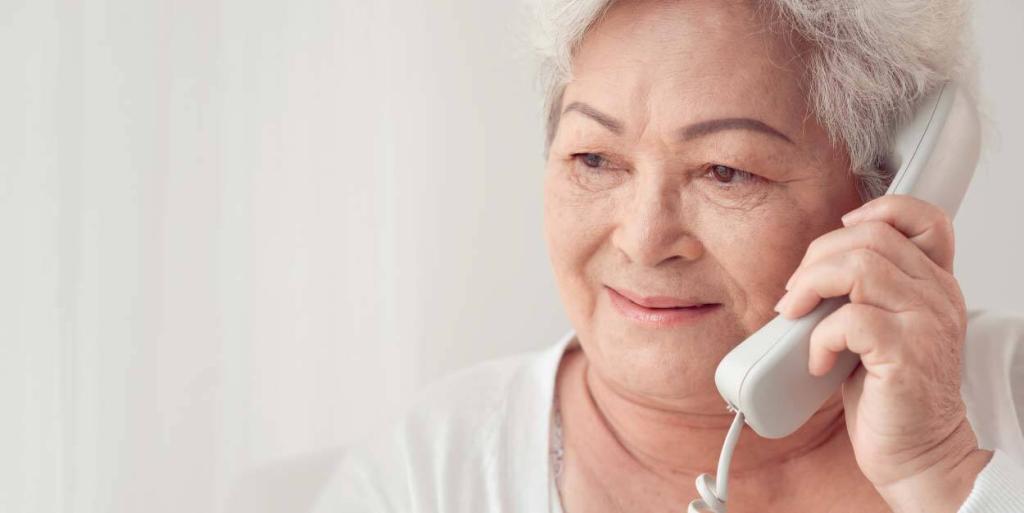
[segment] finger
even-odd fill
[[[789,318],[798,318],[809,312],[824,298],[848,295],[851,302],[869,304],[895,313],[917,309],[926,304],[922,299],[921,288],[932,282],[913,278],[875,251],[863,247],[845,253],[826,258],[803,268],[796,277],[791,288],[777,305],[777,311]]]
[[[821,376],[831,370],[841,352],[848,350],[860,355],[866,366],[875,366],[893,352],[889,346],[893,340],[901,340],[902,325],[895,314],[867,304],[847,303],[823,319],[812,332],[809,344],[808,370],[812,375]]]
[[[884,195],[868,202],[843,216],[843,224],[847,226],[868,221],[880,221],[890,224],[917,245],[934,263],[952,274],[955,243],[952,222],[948,215],[938,206],[908,195]]]
[[[930,261],[928,256],[914,243],[890,224],[880,221],[866,221],[844,228],[836,229],[817,238],[809,245],[802,260],[786,286],[787,291],[803,267],[828,257],[860,248],[871,249],[888,259],[907,274],[916,278],[928,278],[934,275],[933,268],[935,264]]]

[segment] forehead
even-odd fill
[[[588,32],[573,58],[573,76],[565,91],[563,106],[575,101],[586,101],[625,121],[628,130],[632,126],[665,123],[672,126],[715,117],[748,116],[759,118],[790,134],[799,134],[807,117],[806,93],[803,79],[805,47],[798,39],[769,26],[765,17],[746,1],[700,0],[672,1],[618,1]]]

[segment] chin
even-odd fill
[[[589,358],[599,365],[606,374],[618,381],[629,382],[633,386],[661,391],[678,390],[680,386],[692,388],[696,382],[713,382],[713,375],[718,363],[735,344],[726,343],[717,329],[706,327],[698,329],[688,326],[657,330],[644,329],[613,319],[596,323],[588,341],[580,340],[586,347]]]

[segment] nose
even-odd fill
[[[612,242],[631,262],[645,266],[654,267],[667,263],[682,260],[696,260],[704,253],[704,246],[688,229],[686,220],[682,214],[681,204],[683,200],[677,188],[667,181],[647,180],[636,184],[633,196],[619,215],[619,223],[612,235]]]

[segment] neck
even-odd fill
[[[703,472],[714,472],[725,437],[735,415],[724,408],[709,414],[706,400],[689,408],[686,404],[653,405],[616,388],[584,363],[582,375],[584,407],[601,420],[593,429],[603,431],[607,442],[621,447],[619,457],[631,460],[644,469],[668,478],[692,475]],[[744,474],[763,475],[766,468],[782,471],[787,463],[803,457],[821,454],[845,433],[845,421],[841,396],[837,393],[796,432],[782,439],[765,439],[755,434],[748,426],[744,427],[730,465],[730,475],[742,479]]]

